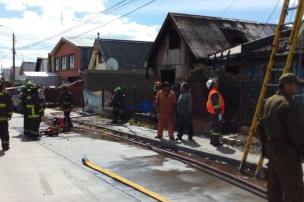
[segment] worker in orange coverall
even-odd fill
[[[156,109],[158,117],[158,125],[157,136],[154,138],[162,138],[163,134],[164,124],[167,124],[168,128],[168,133],[170,140],[174,140],[174,126],[175,116],[176,106],[177,102],[175,94],[173,91],[171,91],[170,83],[164,81],[163,85],[163,89],[157,93],[156,99],[155,104],[156,102]]]

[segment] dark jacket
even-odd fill
[[[0,121],[7,121],[8,119],[8,117],[12,116],[13,112],[13,103],[10,95],[7,91],[3,90],[0,90]]]
[[[117,110],[119,110],[123,108],[124,100],[124,95],[121,93],[117,93],[116,95],[115,93],[114,99],[113,97],[111,104],[110,102],[110,106]]]
[[[271,142],[271,140],[277,140],[294,145],[296,145],[300,147],[304,147],[304,141],[303,124],[301,116],[299,112],[299,108],[293,98],[287,94],[282,92],[278,92],[278,93],[268,99],[265,104],[261,115],[260,120],[258,123],[257,130],[260,136],[260,140],[264,145],[268,140],[269,137]]]
[[[191,115],[193,112],[193,101],[192,94],[188,91],[189,92],[185,92],[180,95],[178,99],[178,112],[181,114],[187,114]]]
[[[27,113],[28,118],[37,118],[42,117],[44,113],[44,109],[42,107],[42,103],[38,95],[38,90],[28,91],[27,95],[26,102],[25,100]]]
[[[70,92],[66,91],[64,93],[63,91],[58,99],[58,102],[59,106],[62,106],[63,111],[71,111],[74,107],[74,100],[73,96]]]

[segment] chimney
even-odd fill
[[[97,36],[98,40],[100,37],[100,33],[98,31]]]

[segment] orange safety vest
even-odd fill
[[[208,98],[207,107],[207,111],[212,114],[215,114],[215,110],[213,109],[217,108],[221,108],[220,109],[222,116],[225,112],[225,107],[224,100],[220,93],[215,89],[212,89],[209,94]],[[214,106],[213,106],[211,97],[212,97],[213,93],[214,95],[216,92],[219,96],[218,104],[220,105]]]

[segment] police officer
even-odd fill
[[[112,123],[117,124],[118,122],[118,117],[120,117],[122,121],[124,121],[124,117],[123,114],[120,113],[120,111],[123,107],[124,101],[124,96],[120,87],[118,87],[113,91],[115,92],[115,96],[112,98],[112,102],[110,103],[110,107],[113,107],[113,118]]]
[[[24,135],[29,137],[30,135],[30,121],[28,117],[26,105],[26,101],[28,92],[27,92],[33,84],[32,82],[27,82],[25,85],[24,89],[23,87],[22,89],[21,104],[22,104],[24,119],[24,124],[23,128],[24,132]]]
[[[29,87],[29,89],[27,93],[26,102],[26,106],[27,114],[29,122],[30,133],[30,137],[35,138],[36,138],[40,137],[39,130],[40,125],[41,121],[41,118],[44,114],[44,110],[42,107],[42,103],[38,95],[38,85],[36,84],[31,84],[27,87]]]
[[[280,202],[285,201],[304,202],[303,174],[301,160],[301,148],[304,148],[304,135],[303,124],[299,109],[292,97],[297,94],[300,88],[300,85],[304,84],[304,80],[300,80],[293,74],[289,73],[281,76],[279,80],[279,91],[273,96],[268,99],[264,105],[260,120],[258,123],[257,130],[259,134],[262,145],[266,147],[266,155],[269,160],[267,172],[268,180],[268,200],[271,202]]]
[[[68,91],[68,87],[66,85],[62,85],[61,88],[62,92],[59,98],[58,97],[58,102],[59,106],[63,109],[64,113],[64,117],[66,118],[66,127],[68,131],[71,131],[73,129],[73,125],[70,116],[71,112],[74,107],[74,99],[72,94]]]
[[[222,120],[225,110],[225,106],[223,97],[221,95],[218,90],[219,86],[218,82],[214,79],[209,79],[206,84],[207,88],[211,90],[208,97],[207,106],[207,110],[209,113],[209,115],[211,123],[210,139],[211,139],[210,143],[214,146],[221,146],[223,145],[219,140],[220,135],[222,131]]]
[[[9,150],[9,140],[8,121],[12,118],[13,110],[13,103],[11,97],[8,92],[4,90],[4,84],[3,80],[0,80],[0,135],[2,143],[2,149],[5,151]]]

